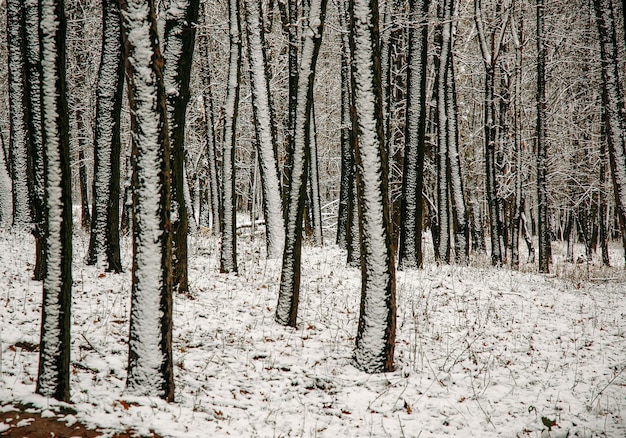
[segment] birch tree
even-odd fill
[[[157,33],[155,9],[153,0],[121,0],[123,38],[126,52],[126,69],[132,130],[133,240],[133,273],[132,280],[127,388],[135,394],[159,397],[172,402],[174,395],[172,344],[172,253],[170,213],[170,149],[168,133],[166,99],[163,81],[163,59],[160,52]]]
[[[261,182],[263,198],[263,209],[265,221],[267,258],[278,258],[282,253],[285,238],[281,183],[278,170],[276,132],[274,115],[269,84],[269,74],[266,56],[266,44],[262,21],[263,14],[261,0],[244,0],[248,46],[248,57],[250,65],[250,76],[252,91],[252,100],[256,141],[256,149],[261,177]]]
[[[185,175],[185,126],[187,106],[190,97],[189,84],[195,44],[196,26],[198,20],[199,0],[169,0],[166,11],[164,46],[165,65],[163,74],[168,104],[168,120],[171,154],[172,198],[173,286],[178,293],[187,293],[189,288],[188,273],[188,253],[187,236],[189,229],[189,218],[185,196],[188,187]]]
[[[351,0],[351,18],[351,45],[354,61],[352,67],[352,84],[354,103],[353,129],[357,137],[355,151],[357,175],[361,245],[361,269],[362,281],[360,310],[355,352],[355,361],[358,368],[368,373],[393,371],[396,318],[395,283],[395,268],[389,212],[389,202],[387,190],[388,176],[384,144],[381,73],[378,25],[378,5],[376,0]]]
[[[120,128],[123,86],[124,64],[119,0],[102,0],[102,11],[103,34],[100,64],[98,74],[96,94],[96,112],[94,142],[94,169],[92,219],[87,263],[94,264],[106,261],[108,270],[115,272],[122,272],[119,237],[120,209],[120,155],[121,151]]]
[[[235,157],[236,139],[236,126],[239,100],[241,67],[241,41],[240,18],[239,12],[240,6],[239,0],[229,0],[228,4],[229,12],[229,28],[230,48],[227,92],[225,106],[223,145],[222,192],[221,238],[220,272],[224,273],[237,272],[236,229]]]
[[[297,315],[299,299],[301,260],[302,228],[308,168],[311,113],[316,64],[321,43],[327,0],[312,0],[310,4],[309,17],[305,31],[298,78],[297,97],[297,104],[295,116],[294,145],[290,158],[289,184],[287,193],[285,245],[283,255],[278,301],[276,309],[276,319],[278,323],[295,327],[297,323]]]
[[[41,75],[45,188],[45,209],[46,233],[45,239],[46,269],[43,286],[42,314],[39,363],[36,392],[44,396],[70,402],[70,339],[72,272],[72,205],[69,136],[69,121],[65,72],[65,44],[66,22],[63,0],[42,0],[40,4],[41,18]]]

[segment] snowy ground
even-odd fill
[[[72,397],[74,413],[63,418],[114,431],[131,427],[141,433],[155,432],[166,437],[264,436],[347,437],[441,437],[626,437],[626,277],[623,270],[561,263],[558,256],[553,276],[491,268],[483,261],[475,261],[471,267],[425,265],[425,269],[398,272],[398,325],[395,372],[384,375],[366,375],[353,367],[351,357],[358,315],[360,283],[358,270],[344,266],[345,254],[332,245],[323,249],[304,247],[299,328],[295,330],[277,325],[273,319],[281,263],[265,260],[262,239],[239,238],[239,276],[218,274],[218,241],[211,237],[190,236],[190,277],[194,298],[175,297],[175,322],[176,402],[168,404],[156,399],[136,398],[124,392],[129,306],[130,273],[115,275],[82,264],[88,241],[82,233],[75,240]],[[39,354],[27,345],[39,343],[41,284],[30,279],[33,248],[30,236],[0,230],[0,409],[10,409],[19,403],[60,412],[58,403],[33,394]],[[615,253],[614,263],[620,266],[621,253]],[[0,422],[0,436],[9,426]],[[129,247],[124,248],[128,266]]]

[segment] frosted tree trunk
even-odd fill
[[[133,272],[132,279],[127,387],[132,393],[160,398],[170,401],[174,398],[172,347],[172,250],[170,212],[171,207],[170,178],[170,149],[168,133],[166,99],[163,80],[163,60],[159,48],[154,4],[152,0],[121,0],[123,34],[126,53],[126,68],[132,132],[133,238]]]
[[[236,141],[236,125],[239,99],[241,68],[241,52],[240,9],[239,0],[229,0],[229,18],[230,50],[227,92],[225,106],[223,145],[222,197],[221,252],[220,272],[224,273],[237,272],[236,231],[235,155]]]
[[[297,106],[295,115],[294,146],[290,160],[289,184],[287,191],[285,248],[284,246],[279,293],[275,316],[278,323],[296,327],[300,285],[302,230],[309,157],[311,109],[313,96],[313,88],[317,58],[321,43],[327,0],[311,0],[308,25],[304,33],[304,37],[297,91]]]
[[[493,266],[500,266],[502,262],[501,234],[502,230],[496,174],[495,156],[496,152],[496,137],[497,131],[495,117],[495,68],[499,55],[506,26],[506,21],[497,23],[491,35],[487,38],[482,16],[482,0],[475,0],[475,19],[477,31],[485,71],[484,124],[485,159],[485,174],[487,205],[489,216],[489,226],[491,246],[491,258]]]
[[[119,236],[120,210],[120,155],[121,151],[120,126],[123,87],[124,63],[119,0],[103,0],[102,5],[103,38],[96,92],[96,112],[94,142],[94,167],[92,220],[89,247],[88,263],[94,264],[107,262],[109,271],[122,272]]]
[[[428,16],[429,0],[412,0],[409,4],[410,10],[409,45],[408,57],[406,115],[401,217],[400,228],[399,269],[421,267],[423,263],[422,236],[423,226],[423,179],[425,148],[426,118],[426,90],[428,46]]]
[[[449,118],[448,110],[449,110],[447,89],[449,85],[447,82],[449,66],[451,59],[450,53],[452,46],[451,0],[445,0],[439,10],[440,32],[440,46],[438,56],[439,61],[435,80],[437,104],[437,153],[436,157],[437,187],[438,236],[437,240],[438,244],[435,251],[435,257],[438,262],[450,263],[451,248],[450,243],[450,223],[449,180],[448,166],[449,146],[448,128]]]
[[[348,26],[349,19],[348,14],[348,0],[342,0],[338,2],[338,9],[339,23],[341,31],[341,132],[340,136],[341,148],[341,165],[340,188],[336,242],[339,247],[346,250],[348,247],[347,235],[348,231],[349,201],[350,187],[353,183],[354,175],[354,161],[352,143],[351,114],[350,63],[349,31]]]
[[[70,402],[70,357],[71,341],[70,337],[72,274],[72,205],[69,130],[69,120],[65,74],[65,43],[66,23],[63,0],[44,0],[40,2],[41,18],[41,75],[44,159],[46,240],[46,269],[43,286],[42,314],[39,365],[36,392],[47,397],[52,397],[65,402]]]
[[[165,64],[163,75],[168,105],[168,120],[170,144],[172,207],[171,220],[172,224],[173,278],[173,289],[179,293],[187,293],[189,288],[188,275],[188,252],[187,237],[189,226],[189,218],[185,196],[185,126],[187,105],[189,100],[189,83],[195,43],[196,23],[198,18],[199,0],[169,0],[165,12],[164,53]]]
[[[536,8],[537,10],[537,124],[536,128],[537,144],[537,180],[538,210],[538,239],[539,261],[539,272],[548,273],[549,269],[551,254],[549,225],[548,220],[548,207],[546,174],[547,160],[546,115],[546,100],[545,81],[546,55],[544,27],[543,18],[544,8],[544,4],[543,0],[537,0]]]
[[[368,373],[393,371],[394,365],[395,330],[396,324],[395,279],[395,266],[392,241],[388,193],[387,188],[388,176],[383,125],[381,71],[378,26],[378,5],[376,0],[351,0],[351,45],[354,61],[352,67],[352,84],[355,112],[353,129],[357,138],[355,152],[357,175],[361,245],[361,266],[362,282],[360,312],[356,339],[355,362],[357,367]]]
[[[606,132],[606,114],[604,110],[602,110],[602,120],[600,146],[600,176],[599,205],[599,239],[601,251],[602,262],[604,266],[610,266],[610,261],[608,245],[609,237],[608,233],[609,209],[607,199],[607,156],[606,145],[607,141]]]
[[[523,45],[522,41],[523,33],[523,14],[517,12],[517,2],[513,2],[513,8],[512,27],[511,32],[515,49],[514,89],[513,104],[514,130],[513,152],[514,154],[514,173],[515,183],[511,230],[511,268],[516,270],[519,269],[520,259],[519,240],[522,210],[523,186],[522,163],[522,112],[521,108],[522,102],[522,77]],[[515,21],[519,19],[519,23]]]
[[[3,150],[0,150],[0,226],[5,227],[10,226],[12,222],[12,185],[5,155]]]
[[[608,0],[594,0],[594,4],[601,51],[603,94],[603,108],[605,112],[605,123],[607,146],[614,191],[616,213],[618,217],[624,246],[626,249],[626,128],[626,123],[624,119],[624,98],[619,75],[619,63],[615,25],[612,2]]]
[[[27,105],[25,89],[25,59],[23,50],[24,42],[24,7],[20,0],[7,0],[7,7],[8,70],[10,133],[9,143],[12,177],[13,199],[13,225],[20,227],[28,227],[31,222],[31,215],[28,182],[28,153],[27,116],[26,111]]]
[[[269,75],[265,51],[266,45],[262,21],[262,5],[260,0],[244,0],[246,11],[246,26],[248,42],[248,57],[250,65],[250,75],[252,90],[252,99],[258,160],[261,177],[261,182],[263,197],[263,210],[265,221],[267,258],[277,258],[282,254],[285,236],[284,219],[281,183],[278,169],[277,154],[276,129],[269,84]]]
[[[82,108],[76,111],[76,124],[79,137],[78,142],[79,182],[80,188],[81,210],[81,227],[88,231],[91,221],[89,205],[89,193],[87,177],[87,169],[84,151],[86,147],[86,141],[85,136],[80,134],[85,130]]]
[[[220,233],[221,199],[219,177],[218,178],[217,148],[214,115],[213,99],[211,89],[212,85],[211,80],[210,67],[208,62],[209,56],[208,38],[202,34],[201,43],[203,50],[201,58],[202,77],[204,89],[203,92],[203,100],[207,132],[206,137],[207,142],[206,147],[210,201],[211,223],[212,232],[215,236]],[[206,25],[206,12],[203,11],[202,15]]]
[[[322,218],[319,175],[318,151],[317,142],[317,131],[315,115],[315,107],[313,102],[310,116],[311,120],[309,126],[310,131],[309,138],[309,168],[310,206],[313,234],[313,240],[315,245],[319,246],[323,246],[323,227]]]
[[[36,255],[33,276],[34,280],[43,280],[45,272],[45,231],[44,208],[45,199],[44,176],[43,128],[42,117],[41,87],[40,37],[39,33],[40,21],[39,0],[27,0],[23,2],[24,9],[26,64],[26,90],[28,102],[28,123],[31,182],[30,186],[32,207],[33,233],[35,241],[35,249]]]
[[[454,36],[455,4],[453,0],[448,4],[451,26],[451,32],[449,46],[447,67],[445,73],[445,100],[447,119],[446,131],[447,143],[447,168],[453,228],[456,262],[467,263],[469,256],[469,231],[465,198],[459,151],[459,142],[458,119],[456,84],[453,49],[454,45]]]

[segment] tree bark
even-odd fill
[[[276,309],[276,319],[278,323],[294,327],[297,323],[297,315],[299,299],[301,260],[302,228],[306,190],[309,153],[311,111],[316,63],[321,43],[327,0],[312,0],[310,4],[310,15],[308,21],[308,28],[305,33],[301,59],[300,72],[298,76],[297,101],[294,136],[294,146],[290,160],[290,167],[287,204],[285,248],[284,248],[278,301]]]
[[[127,387],[131,392],[141,395],[157,397],[170,401],[174,400],[174,388],[172,346],[172,263],[170,169],[170,149],[168,133],[166,99],[163,78],[163,62],[158,43],[155,8],[153,0],[121,0],[122,24],[125,49],[129,104],[131,109],[133,183],[133,259]]]
[[[63,0],[42,0],[40,4],[42,20],[41,34],[41,73],[45,188],[46,253],[46,271],[43,283],[43,292],[39,368],[36,389],[38,394],[66,402],[70,402],[70,359],[71,341],[70,337],[72,276],[72,205],[69,130],[69,120],[65,74],[65,45],[66,23]]]
[[[260,172],[263,197],[263,210],[265,221],[267,258],[276,258],[281,255],[284,247],[285,231],[281,184],[278,167],[276,133],[273,109],[269,83],[269,74],[266,57],[266,44],[262,21],[263,14],[261,0],[245,0],[246,18],[246,26],[248,42],[248,57],[250,65],[250,75],[252,90],[253,113],[255,122],[256,149]]]
[[[394,365],[395,330],[396,326],[395,273],[394,253],[392,249],[392,232],[389,213],[388,185],[388,175],[383,124],[381,71],[378,26],[378,5],[376,0],[351,0],[351,45],[354,61],[352,68],[352,87],[354,95],[354,109],[353,128],[357,138],[355,152],[357,175],[361,245],[361,267],[362,281],[360,310],[355,352],[355,362],[357,367],[368,373],[393,371]]]
[[[548,274],[551,256],[550,235],[548,217],[547,181],[546,180],[547,168],[546,108],[545,75],[545,41],[544,20],[543,16],[544,12],[544,4],[543,0],[537,0],[537,92],[537,125],[536,129],[537,143],[537,176],[538,210],[538,238],[539,260],[539,272]]]
[[[428,18],[429,0],[413,0],[409,3],[410,11],[410,20],[413,24],[409,29],[409,40],[405,138],[400,233],[398,269],[422,267],[423,263],[422,234],[423,230],[423,184],[424,160],[426,145],[425,139],[426,129],[426,92],[428,45]]]
[[[229,0],[229,20],[230,50],[227,93],[225,107],[223,146],[222,188],[221,245],[220,272],[225,273],[237,272],[236,227],[235,159],[236,141],[236,126],[239,100],[241,67],[241,53],[240,8],[239,0]]]

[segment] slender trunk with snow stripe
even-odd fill
[[[302,228],[307,177],[309,153],[310,117],[313,95],[313,88],[316,63],[321,43],[327,0],[312,0],[310,4],[310,14],[308,22],[308,26],[305,30],[300,68],[298,76],[297,99],[297,105],[295,117],[294,146],[290,160],[291,166],[287,196],[286,232],[278,300],[276,311],[276,321],[283,325],[296,326],[300,284]]]
[[[395,285],[395,265],[393,252],[387,188],[388,176],[383,127],[381,74],[378,26],[378,5],[376,0],[351,0],[351,46],[353,55],[352,82],[354,105],[353,129],[357,138],[355,151],[359,207],[359,218],[361,242],[361,264],[362,282],[360,312],[356,339],[355,358],[356,366],[368,373],[393,371],[396,318]]]
[[[319,181],[319,167],[318,156],[317,129],[315,115],[315,104],[312,103],[310,118],[311,118],[309,128],[310,132],[309,137],[309,180],[310,196],[309,194],[310,204],[311,222],[313,233],[313,241],[316,246],[323,246],[323,230],[321,201]]]
[[[154,4],[153,0],[121,0],[123,33],[126,53],[126,67],[129,103],[131,111],[133,178],[133,259],[127,387],[132,393],[158,397],[171,401],[174,397],[174,388],[172,350],[172,259],[170,209],[170,151],[167,120],[166,100],[162,74],[163,60],[159,49]]]
[[[119,242],[120,162],[121,145],[120,134],[120,124],[122,101],[124,67],[119,0],[103,0],[102,5],[103,34],[101,54],[96,93],[96,114],[94,140],[94,166],[92,220],[89,246],[88,263],[101,263],[106,260],[108,270],[118,272],[122,270]]]
[[[187,105],[190,97],[189,86],[192,62],[195,44],[196,23],[198,18],[199,0],[171,0],[167,3],[163,53],[165,64],[163,73],[168,105],[168,120],[170,144],[172,206],[173,282],[174,291],[187,294],[189,288],[188,273],[188,250],[187,237],[189,226],[188,203],[184,197],[187,189],[185,158],[185,125]]]
[[[236,227],[235,159],[236,139],[236,126],[239,100],[241,68],[241,40],[239,6],[239,0],[229,0],[229,18],[230,50],[227,92],[225,106],[223,144],[222,198],[221,235],[221,249],[220,272],[224,273],[237,272]]]
[[[613,183],[616,210],[619,220],[624,245],[626,249],[626,122],[624,118],[624,98],[619,75],[619,63],[613,6],[611,0],[594,0],[597,26],[600,41],[603,90],[603,106],[605,113],[605,123],[609,160]]]
[[[41,13],[41,73],[44,161],[46,235],[45,239],[46,269],[43,285],[42,315],[39,366],[36,393],[68,402],[70,398],[70,357],[71,341],[70,337],[72,272],[72,203],[69,135],[69,121],[65,75],[65,43],[66,23],[63,0],[44,0],[40,3]]]
[[[400,232],[399,269],[421,267],[423,263],[422,240],[423,214],[423,172],[425,149],[426,110],[427,48],[428,36],[427,17],[429,4],[429,0],[412,0],[410,4],[410,19],[413,24],[409,29],[409,47],[407,69],[407,90],[404,159]]]
[[[7,20],[9,95],[10,135],[9,141],[13,195],[13,225],[20,227],[27,227],[31,222],[30,203],[28,185],[28,148],[26,124],[27,119],[25,110],[27,106],[25,88],[24,55],[23,51],[24,39],[24,28],[23,24],[24,8],[21,0],[7,0]]]
[[[269,75],[265,52],[266,45],[262,21],[262,5],[260,0],[244,0],[248,46],[248,57],[250,65],[250,74],[252,93],[252,98],[258,162],[261,176],[261,182],[263,197],[263,209],[265,221],[267,258],[276,258],[281,256],[284,245],[285,233],[281,183],[278,169],[277,154],[276,131],[269,82]]]

